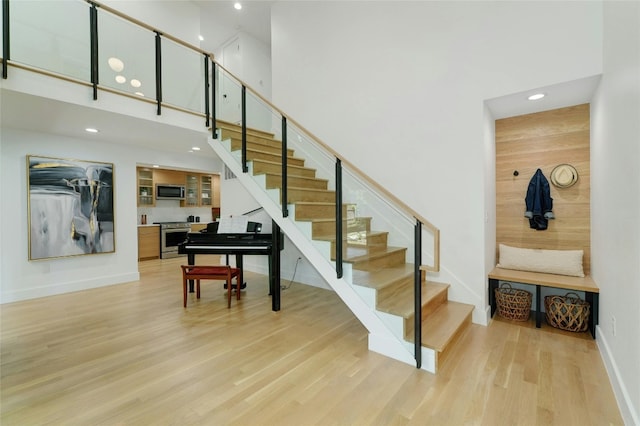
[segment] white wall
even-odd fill
[[[138,211],[136,205],[136,164],[158,162],[166,165],[203,171],[219,169],[219,160],[197,159],[190,155],[155,151],[125,144],[105,142],[97,143],[90,139],[79,139],[47,133],[47,134],[3,126],[0,130],[0,191],[2,202],[0,206],[0,289],[0,301],[4,303],[131,281],[138,279],[137,246]],[[114,163],[114,192],[116,253],[34,261],[28,261],[28,216],[26,182],[27,176],[26,155],[37,155]],[[3,103],[3,108],[17,107]]]
[[[484,196],[486,191],[493,191],[492,174],[487,163],[486,119],[483,100],[601,73],[602,5],[595,2],[402,2],[400,8],[397,2],[311,2],[276,2],[272,9],[273,102],[354,164],[440,228],[442,272],[432,278],[453,283],[452,298],[473,303],[484,313],[487,304],[486,285],[487,264],[492,256],[486,249],[495,243],[484,241],[493,234],[485,223],[485,211],[492,212],[491,197]]]
[[[640,2],[604,2],[604,72],[599,90],[592,104],[592,133],[591,150],[592,274],[601,289],[599,335],[598,342],[614,387],[626,424],[640,424],[640,297],[640,228],[638,218],[640,207],[640,101]]]
[[[163,32],[197,47],[200,47],[199,35],[201,34],[200,27],[200,8],[192,2],[183,0],[177,1],[131,0],[103,0],[101,3]]]

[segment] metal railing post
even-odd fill
[[[216,107],[217,103],[216,96],[216,62],[212,60],[212,73],[211,86],[212,112],[211,110],[212,118],[212,138],[217,140],[217,130]]]
[[[422,223],[418,220],[416,220],[415,230],[414,253],[414,338],[414,354],[417,368],[421,368],[422,358],[422,315],[421,270],[420,268],[422,260]]]
[[[241,110],[242,114],[242,169],[243,173],[248,173],[247,160],[247,138],[246,105],[246,87],[243,83],[242,88]]]
[[[161,34],[156,31],[155,42],[155,66],[156,88],[157,114],[157,115],[161,115],[162,93],[162,77],[161,44]]]
[[[203,54],[204,58],[204,97],[205,97],[204,101],[205,105],[204,104],[205,110],[205,127],[209,127],[210,123],[210,110],[209,87],[209,62],[208,55]]]
[[[2,11],[3,33],[3,41],[2,78],[7,80],[8,74],[8,62],[10,59],[10,21],[9,17],[10,11],[9,0],[2,0]]]
[[[282,116],[282,169],[281,188],[282,194],[281,198],[282,202],[282,213],[283,217],[288,217],[288,198],[287,194],[288,188],[288,179],[287,146],[287,120],[285,116]]]
[[[98,18],[96,5],[92,3],[90,9],[90,66],[91,80],[93,92],[93,100],[98,100],[98,95],[99,71],[98,64]]]
[[[343,231],[342,226],[342,169],[341,160],[337,157],[335,168],[335,181],[336,189],[335,187],[336,199],[336,244],[335,248],[336,254],[336,268],[337,278],[342,278],[343,274],[343,256],[342,235]]]

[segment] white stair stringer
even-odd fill
[[[216,139],[209,139],[209,144],[219,157],[236,176],[248,191],[278,225],[281,229],[349,308],[369,331],[368,342],[368,349],[410,365],[415,365],[414,353],[414,346],[403,339],[403,331],[394,330],[379,317],[381,313],[376,311],[367,304],[351,283],[351,265],[344,263],[343,268],[343,278],[336,278],[335,263],[330,261],[327,253],[323,253],[325,244],[320,247],[307,235],[300,229],[300,225],[293,220],[295,216],[290,208],[289,217],[283,218],[278,196],[277,201],[260,186],[249,173],[243,173],[239,159],[229,151],[230,141],[221,142]],[[434,374],[436,369],[434,352],[423,347],[421,368]]]

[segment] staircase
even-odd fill
[[[372,229],[373,217],[351,217],[343,220],[343,228],[347,240],[343,250],[343,261],[351,266],[350,283],[356,292],[398,338],[405,340],[408,351],[413,351],[414,331],[414,265],[406,262],[407,247],[395,247],[387,245],[388,231]],[[288,200],[294,221],[310,223],[311,240],[330,244],[331,260],[335,259],[336,247],[335,192],[328,189],[329,180],[316,177],[316,170],[305,167],[305,160],[295,156],[294,150],[288,150],[287,156],[288,182]],[[462,335],[470,323],[473,306],[448,300],[448,284],[428,281],[423,270],[422,275],[422,345],[433,351],[434,373],[446,358],[458,337]],[[262,131],[247,129],[247,162],[251,163],[250,172],[262,181],[266,190],[279,190],[282,182],[281,143],[274,139],[274,135]],[[220,134],[219,139],[235,157],[239,158],[242,145],[242,136],[240,126],[219,121]],[[347,217],[348,204],[343,205],[343,218]],[[214,140],[212,144],[221,143]]]

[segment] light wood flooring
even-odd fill
[[[333,292],[295,283],[282,294],[282,311],[272,312],[266,277],[246,272],[247,290],[228,310],[221,282],[204,281],[199,302],[190,293],[187,308],[183,309],[179,265],[184,259],[141,262],[141,281],[28,301],[1,305],[1,343],[0,424],[8,425],[532,425],[619,425],[623,424],[604,367],[593,339],[495,320],[487,327],[471,325],[436,376],[367,350],[367,332]]]

